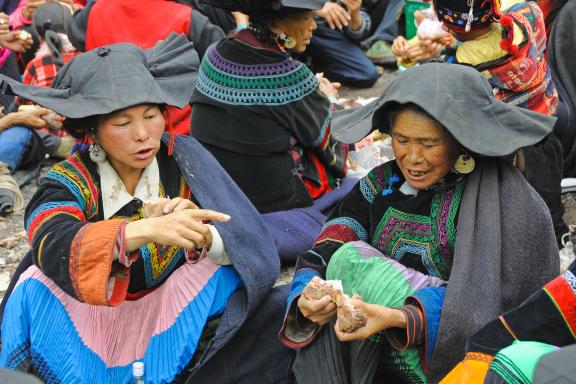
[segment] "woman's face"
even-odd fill
[[[97,132],[97,140],[106,153],[108,159],[116,170],[123,168],[142,169],[148,166],[153,160],[160,147],[160,142],[165,126],[165,119],[159,107],[153,104],[144,104],[117,111],[104,117],[99,120]]]
[[[287,15],[277,21],[275,28],[270,28],[275,32],[283,32],[287,35],[295,39],[297,43],[295,47],[290,49],[291,52],[298,53],[303,53],[309,44],[313,34],[313,32],[317,27],[313,11],[307,11],[305,12],[300,12]]]
[[[438,123],[424,115],[406,108],[397,115],[392,128],[392,146],[398,166],[407,182],[413,187],[420,190],[426,189],[439,182],[452,168],[458,155],[458,144]]]

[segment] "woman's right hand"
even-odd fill
[[[230,216],[215,211],[202,209],[183,209],[162,216],[139,220],[126,225],[125,232],[126,252],[133,252],[145,244],[151,242],[156,242],[163,245],[169,245],[174,244],[189,250],[199,249],[211,245],[212,239],[211,233],[208,227],[203,221],[211,221],[226,222],[230,220]]]
[[[398,36],[393,42],[392,46],[392,50],[393,54],[397,57],[403,58],[403,56],[406,51],[409,47],[409,44],[407,40],[402,36]]]
[[[310,300],[301,295],[297,304],[302,314],[311,321],[319,325],[326,325],[336,314],[336,304],[332,301],[331,297],[327,295],[320,299],[316,300]]]

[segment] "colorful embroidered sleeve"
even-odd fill
[[[301,100],[290,104],[292,112],[290,114],[292,131],[296,139],[299,146],[312,149],[322,164],[336,177],[344,177],[346,173],[346,163],[348,152],[348,145],[338,142],[332,138],[331,131],[331,124],[335,108],[325,96],[316,88],[314,91]]]
[[[296,266],[285,318],[279,336],[281,341],[290,348],[300,348],[310,343],[321,328],[304,319],[297,306],[297,302],[303,289],[314,276],[325,277],[326,267],[333,253],[343,244],[353,241],[359,241],[369,242],[370,220],[370,211],[372,203],[377,195],[382,193],[386,190],[385,186],[391,174],[391,163],[389,162],[373,169],[367,176],[360,180],[352,190],[339,204],[332,215],[325,224],[312,250],[306,252],[299,256]]]
[[[88,170],[78,155],[74,155],[67,160],[58,164],[49,172],[27,208],[25,224],[32,250],[34,263],[64,291],[83,302],[98,305],[119,305],[124,299],[128,288],[129,278],[129,268],[114,261],[114,256],[119,254],[123,249],[122,230],[127,221],[121,220],[90,221],[97,218],[99,192]]]
[[[490,364],[499,351],[511,345],[516,341],[535,341],[560,347],[576,343],[576,317],[576,263],[572,263],[570,269],[547,284],[541,289],[530,296],[526,301],[487,324],[469,340],[467,347],[468,352],[465,358],[441,383],[473,382],[471,381],[463,381],[472,370],[478,375],[482,372],[486,373]]]

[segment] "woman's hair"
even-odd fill
[[[250,27],[260,42],[273,45],[277,43],[277,37],[275,33],[271,31],[270,26],[275,26],[278,19],[280,18],[279,15],[272,13],[265,13],[261,14],[258,14],[250,17]]]
[[[63,123],[63,128],[73,137],[79,140],[86,140],[88,136],[96,134],[100,120],[107,115],[95,115],[87,117],[78,119],[66,118]],[[167,108],[166,110],[166,105],[158,105],[161,112],[166,116]]]
[[[62,57],[62,52],[65,45],[71,45],[65,36],[67,25],[72,13],[71,9],[67,6],[57,2],[52,2],[40,6],[34,13],[32,26],[36,32],[44,41],[54,59],[55,63],[60,67],[64,65]]]
[[[448,132],[443,125],[439,122],[427,112],[419,106],[413,103],[402,104],[396,103],[390,107],[386,110],[388,122],[390,129],[390,134],[392,131],[397,118],[400,113],[406,111],[410,111],[419,115],[427,118],[433,121],[446,132]]]

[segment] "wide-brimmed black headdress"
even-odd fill
[[[166,105],[182,108],[189,103],[195,84],[199,61],[197,54],[185,36],[173,33],[164,40],[159,42],[152,48],[144,50],[130,43],[121,43],[100,47],[78,55],[60,69],[50,88],[28,86],[0,74],[0,86],[3,93],[16,95],[49,109],[67,118],[78,119],[99,115],[103,115],[126,108],[146,103]]]
[[[408,70],[398,75],[378,99],[361,108],[337,111],[332,122],[332,134],[335,139],[345,143],[356,143],[376,129],[389,133],[391,128],[387,112],[404,104],[416,104],[451,133],[462,146],[475,153],[487,156],[499,157],[511,154],[520,148],[536,144],[552,131],[556,118],[504,103],[495,97],[490,83],[482,77],[476,69],[463,65],[440,63],[429,63]]]

